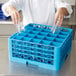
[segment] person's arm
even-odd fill
[[[9,0],[9,1],[4,4],[3,3],[2,9],[4,13],[7,17],[10,16],[11,16],[12,20],[13,20],[14,24],[18,24],[18,21],[21,21],[21,16],[20,18],[19,10],[23,9],[22,8],[22,4],[23,2],[22,1],[24,0]]]
[[[73,11],[72,10],[71,6],[67,3],[61,0],[55,0],[55,6],[57,10],[55,15],[55,19],[54,23],[56,24],[57,20],[59,20],[58,24],[60,27],[63,21],[64,17],[68,17],[69,18]]]

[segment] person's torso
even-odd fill
[[[23,11],[23,21],[24,25],[30,23],[34,23],[43,24],[52,25],[54,22],[55,9],[54,0],[24,0],[24,3],[22,11]]]

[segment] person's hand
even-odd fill
[[[10,5],[7,9],[8,14],[10,15],[14,23],[15,24],[19,24],[17,23],[21,22],[21,17],[19,13],[16,9],[16,8]]]
[[[66,16],[69,14],[66,8],[59,8],[56,13],[55,16],[54,24],[56,24],[58,20],[58,23],[57,26],[61,26],[65,15]]]

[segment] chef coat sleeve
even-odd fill
[[[8,7],[6,10],[6,6],[7,7],[10,5],[14,6],[18,11],[22,9],[23,1],[24,0],[9,0],[9,1],[2,5],[2,10],[4,14],[8,17],[9,15],[7,11]]]
[[[68,16],[65,16],[65,18],[69,18],[71,15],[73,11],[71,5],[66,2],[65,2],[62,0],[55,0],[55,5],[56,9],[62,8],[62,7],[66,8],[69,14]]]

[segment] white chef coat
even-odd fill
[[[69,13],[69,16],[72,12],[71,6],[67,3],[61,0],[9,0],[9,1],[5,3],[2,7],[2,9],[5,15],[8,16],[10,15],[5,11],[5,8],[9,5],[13,5],[18,11],[21,10],[22,10],[23,18],[23,24],[24,26],[30,23],[35,23],[42,24],[53,25],[54,23],[55,14],[55,10],[57,10],[59,8],[63,7],[67,8],[67,9]]]

